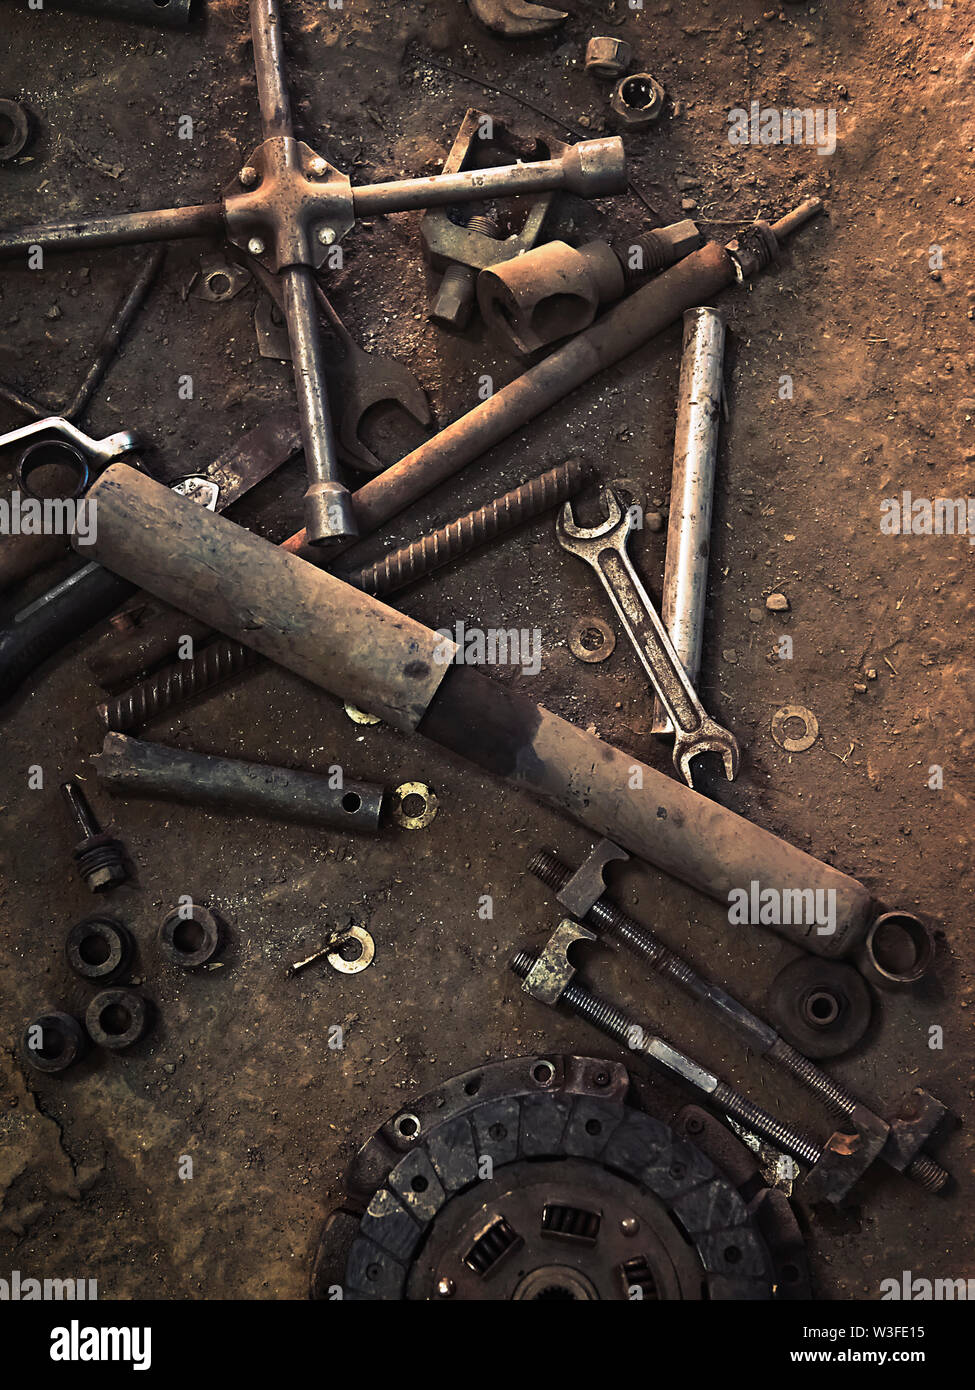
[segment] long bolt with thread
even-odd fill
[[[559,1001],[620,1045],[643,1054],[681,1080],[704,1094],[721,1110],[786,1153],[812,1167],[822,1157],[823,1149],[797,1128],[781,1121],[648,1030],[643,1024],[610,1002],[598,996],[577,980],[572,980],[561,993]],[[533,952],[521,951],[511,960],[511,969],[521,979],[526,979],[538,957]]]
[[[651,930],[624,914],[604,893],[581,921],[593,930],[607,933],[661,975],[672,980],[694,998],[708,1005],[721,1020],[826,1104],[833,1114],[851,1115],[859,1108],[866,1108],[852,1095],[737,1000],[700,975],[694,968]],[[529,870],[557,895],[571,879],[572,871],[550,851],[542,850],[529,862]],[[921,1153],[904,1168],[905,1175],[931,1191],[941,1190],[950,1175],[927,1154]]]

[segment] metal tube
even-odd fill
[[[317,299],[313,274],[309,267],[292,265],[281,272],[284,295],[284,311],[288,329],[309,486],[304,495],[305,530],[309,544],[318,545],[331,541],[350,540],[359,535],[349,493],[339,479],[339,464],[325,385],[325,368],[319,335]]]
[[[356,219],[383,213],[422,209],[470,201],[530,195],[566,188],[571,180],[563,160],[553,159],[498,167],[355,187],[352,192]]]
[[[250,15],[254,62],[264,138],[292,135],[292,121],[285,66],[281,18],[277,0],[250,0]]]
[[[0,256],[6,256],[38,246],[51,250],[66,251],[95,246],[109,246],[175,239],[221,235],[224,230],[223,207],[221,202],[187,207],[109,215],[64,223],[54,223],[0,232]]]
[[[101,754],[90,759],[99,778],[110,790],[176,799],[197,804],[256,812],[361,833],[377,833],[384,792],[381,786],[255,762],[211,756],[134,739],[119,733],[108,733]]]
[[[100,565],[106,557],[116,574],[138,573],[158,597],[174,596],[174,606],[191,616],[202,616],[216,628],[320,686],[375,713],[396,729],[414,729],[448,670],[455,651],[454,643],[254,534],[123,464],[107,467],[86,494],[98,517],[97,536],[82,549]]]
[[[725,322],[717,308],[698,307],[685,311],[667,541],[662,595],[661,616],[692,685],[696,686],[700,670],[707,585],[714,482],[721,406]],[[653,732],[658,735],[673,735],[673,726],[658,699],[654,705]]]

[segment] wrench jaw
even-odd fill
[[[717,752],[722,758],[727,780],[734,781],[740,768],[740,750],[735,736],[710,719],[707,725],[692,734],[678,734],[675,738],[673,753],[673,763],[689,787],[694,788],[691,760],[700,754]]]
[[[579,554],[583,558],[578,542],[601,540],[615,532],[624,520],[624,513],[616,491],[603,486],[600,490],[600,503],[607,513],[606,519],[591,527],[582,527],[576,524],[572,501],[567,501],[564,505],[557,524],[557,534],[560,545],[571,553]],[[625,519],[627,536],[632,528],[632,519],[628,512]]]

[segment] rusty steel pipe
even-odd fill
[[[685,311],[669,514],[662,595],[661,616],[692,685],[696,688],[701,665],[715,471],[721,409],[725,332],[725,321],[718,310],[704,306]],[[655,699],[652,731],[659,736],[672,735],[674,727],[659,701]]]
[[[68,251],[87,247],[135,244],[146,242],[222,235],[225,229],[222,203],[214,203],[187,207],[108,215],[60,223],[46,224],[0,232],[0,256],[6,256],[38,246],[55,251]]]
[[[381,603],[150,480],[124,464],[114,464],[95,482],[89,495],[97,502],[99,522],[96,542],[87,548],[99,563],[141,584],[160,598],[227,633],[333,693],[405,730],[413,729],[572,816],[577,821],[722,903],[757,879],[784,892],[816,890],[833,893],[833,930],[827,935],[802,925],[777,929],[817,955],[847,955],[861,940],[875,904],[862,884],[474,670],[453,664],[453,643]]]
[[[213,756],[135,739],[116,732],[107,733],[101,754],[89,759],[100,781],[112,791],[273,816],[359,833],[376,834],[379,828],[384,791],[380,785],[250,761]]]

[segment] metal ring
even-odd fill
[[[209,962],[221,947],[223,935],[219,921],[207,909],[195,904],[188,904],[172,910],[165,918],[159,929],[159,945],[171,962],[185,969],[193,969]]]
[[[609,625],[600,617],[585,617],[576,621],[569,634],[568,643],[570,651],[577,659],[589,664],[603,662],[613,653],[616,643],[616,637]],[[600,641],[595,647],[587,646],[584,639],[594,633],[598,634]]]
[[[345,712],[350,719],[355,723],[365,726],[370,726],[380,724],[384,721],[379,717],[361,710],[349,702],[344,702],[344,708]]]
[[[934,943],[930,932],[915,915],[904,911],[890,911],[879,916],[870,928],[864,942],[861,963],[867,976],[881,987],[901,986],[914,983],[926,973],[934,958]]]
[[[345,974],[356,974],[367,968],[373,961],[375,954],[375,943],[369,932],[359,926],[351,926],[339,947],[326,956],[326,960],[337,972]],[[346,960],[341,953],[342,946],[349,938],[360,944],[360,954],[351,960]]]
[[[29,481],[32,474],[41,468],[58,466],[73,468],[77,474],[78,481],[73,491],[53,494],[62,498],[79,498],[87,488],[90,476],[89,464],[82,452],[72,444],[62,439],[49,438],[37,441],[27,446],[20,455],[16,467],[16,475],[19,487],[29,496],[41,501],[46,500],[45,494],[34,491]]]
[[[393,792],[392,815],[397,824],[405,829],[414,830],[422,829],[429,825],[437,814],[439,805],[438,799],[430,787],[425,784],[417,782],[407,782],[397,787]],[[418,796],[424,803],[423,809],[415,814],[409,814],[403,809],[406,799],[412,796]]]
[[[771,730],[773,738],[779,746],[790,752],[799,752],[807,750],[816,742],[819,734],[819,725],[816,716],[806,707],[789,705],[779,709],[772,715]],[[790,719],[796,719],[803,723],[804,731],[802,735],[793,737],[786,734],[785,726]]]

